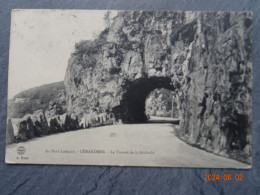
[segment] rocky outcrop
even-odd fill
[[[96,113],[86,114],[79,120],[78,116],[72,113],[67,113],[66,106],[67,106],[66,101],[65,91],[60,91],[54,99],[50,101],[48,107],[45,111],[41,110],[36,111],[32,114],[28,114],[21,119],[17,119],[14,121],[8,120],[7,133],[7,143],[10,144],[16,142],[26,141],[35,137],[40,137],[46,135],[58,133],[86,128],[95,127],[103,125],[110,125],[115,123],[115,119],[113,114],[102,113],[98,114]],[[14,132],[13,125],[17,126],[18,132],[16,136],[14,136]]]
[[[68,120],[72,121],[70,116],[66,114],[66,104],[65,91],[60,91],[53,101],[52,99],[49,103],[48,109],[45,111],[45,115],[48,125],[50,131],[49,134],[62,132],[66,131],[65,124]],[[75,130],[78,129],[76,125],[74,125]]]
[[[241,160],[250,161],[251,151],[251,128],[252,118],[251,114],[252,106],[251,94],[252,88],[252,64],[251,49],[252,17],[250,13],[196,12],[171,12],[127,11],[118,13],[110,27],[102,32],[95,41],[83,41],[77,44],[75,50],[70,59],[65,78],[65,84],[67,99],[67,113],[76,115],[80,121],[86,115],[93,113],[97,115],[104,113],[113,113],[116,121],[131,122],[142,122],[147,119],[144,113],[145,107],[145,99],[151,91],[157,88],[165,88],[175,91],[180,106],[181,127],[178,133],[180,138],[193,145],[224,156],[228,155]]]
[[[35,137],[40,137],[44,135],[47,135],[49,130],[48,127],[47,121],[42,110],[38,110],[33,114],[29,114],[23,117],[19,123],[18,124],[18,134],[16,138],[18,142],[21,141],[25,141],[29,139],[31,139]]]

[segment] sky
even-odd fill
[[[65,73],[70,55],[73,51],[76,43],[82,40],[92,40],[100,32],[105,28],[104,15],[107,11],[105,10],[13,10],[12,14],[11,23],[10,51],[9,58],[8,98],[9,100],[18,93],[27,89],[45,84],[64,80]],[[115,10],[112,15],[116,14]]]

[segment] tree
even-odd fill
[[[111,12],[109,11],[107,11],[104,16],[104,20],[106,25],[106,28],[110,28],[111,22],[111,17],[110,19],[111,15]]]

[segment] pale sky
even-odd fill
[[[104,17],[106,10],[25,10],[12,10],[10,47],[9,66],[8,93],[8,99],[14,98],[13,96],[22,91],[37,86],[54,82],[61,81],[64,79],[65,73],[70,55],[74,50],[75,43],[76,43],[82,40],[90,40],[105,28]],[[116,16],[116,10],[111,14]]]

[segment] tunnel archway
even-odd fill
[[[133,81],[127,81],[123,87],[125,91],[119,106],[113,108],[113,112],[117,121],[121,119],[123,123],[140,123],[145,122],[147,121],[147,117],[145,113],[145,102],[147,97],[150,93],[152,91],[155,89],[160,88],[164,88],[169,90],[173,90],[175,89],[169,77],[152,77],[148,78],[140,78]]]

